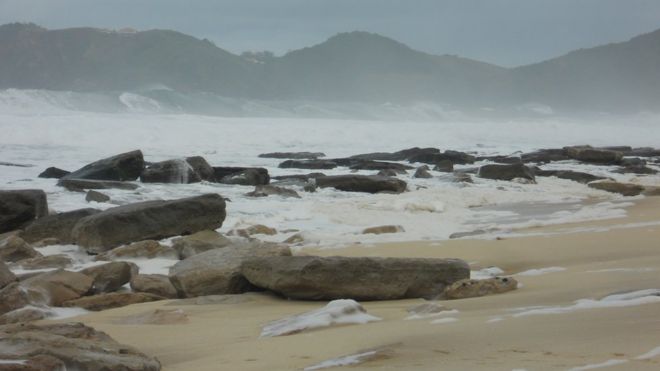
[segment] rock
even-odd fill
[[[473,181],[470,175],[466,173],[454,172],[453,175],[453,182],[468,183],[473,183]]]
[[[168,276],[156,274],[137,274],[131,279],[130,284],[131,289],[136,292],[143,292],[160,296],[166,298],[177,298],[177,291],[170,281]]]
[[[6,313],[0,316],[0,325],[11,324],[16,323],[27,322],[31,322],[47,318],[49,316],[53,314],[46,309],[41,308],[37,307],[27,306]]]
[[[588,146],[574,146],[572,147],[564,147],[565,154],[569,157],[578,161],[599,164],[610,164],[608,165],[618,164],[621,160],[623,156],[621,152],[604,149],[599,149]]]
[[[324,160],[288,160],[283,162],[278,165],[279,168],[286,168],[309,169],[333,169],[337,167],[337,163],[332,161]]]
[[[73,172],[63,177],[62,179],[77,179],[100,180],[125,181],[135,181],[140,175],[144,168],[144,161],[142,151],[136,150],[109,157],[89,164],[80,169]]]
[[[72,179],[63,178],[58,181],[57,185],[65,188],[70,191],[77,192],[83,192],[90,189],[110,189],[133,190],[137,189],[138,185],[132,183],[120,181],[98,180]]]
[[[462,279],[469,278],[469,267],[464,261],[456,259],[390,258],[353,257],[282,256],[284,257],[256,257],[244,261],[241,272],[252,285],[270,290],[292,299],[315,300],[332,300],[342,298],[349,298],[357,300],[390,300],[408,298],[432,298],[441,294],[446,286]]]
[[[394,225],[386,225],[384,226],[380,226],[367,228],[362,231],[362,234],[377,234],[396,233],[405,232],[404,228],[402,226]]]
[[[61,306],[66,307],[78,307],[92,311],[100,311],[109,309],[122,307],[134,304],[165,300],[166,298],[160,296],[147,293],[127,292],[113,292],[96,295],[83,297],[63,302]]]
[[[27,292],[21,286],[19,282],[10,283],[0,290],[0,316],[5,314],[26,306],[26,305],[30,304],[30,299]]]
[[[31,244],[34,248],[41,248],[43,247],[62,244],[60,240],[56,238],[52,237],[48,237],[50,238],[45,238],[37,241]]]
[[[598,181],[596,182],[592,182],[587,185],[591,188],[598,189],[612,193],[616,193],[620,194],[624,196],[636,196],[640,194],[644,191],[644,187],[639,185],[634,184],[620,183],[612,181]]]
[[[217,194],[207,194],[199,196],[169,201],[149,201],[115,207],[81,219],[74,228],[72,234],[75,241],[91,253],[100,253],[123,244],[150,239],[157,240],[173,236],[189,234],[208,229],[216,229],[221,227],[226,215],[224,198]]]
[[[643,192],[642,193],[643,195],[651,197],[658,196],[660,196],[660,186],[647,186]]]
[[[427,178],[425,179],[431,178],[433,177],[428,170],[428,169],[427,165],[426,167],[421,167],[417,169],[413,176],[415,178]]]
[[[497,156],[480,156],[476,157],[476,161],[489,161],[501,164],[517,164],[522,163],[521,157],[520,156],[510,155],[505,156],[499,155],[495,155]]]
[[[323,153],[319,152],[275,152],[273,153],[267,153],[258,155],[258,157],[263,158],[287,159],[291,159],[300,160],[309,159],[313,160],[327,156]]]
[[[482,178],[498,180],[505,180],[510,181],[516,178],[519,178],[531,180],[535,180],[534,173],[526,166],[522,164],[503,165],[493,164],[481,166],[479,169],[477,175]]]
[[[437,163],[436,163],[433,169],[434,171],[445,172],[453,172],[454,167],[453,166],[453,162],[449,160],[443,160]]]
[[[630,152],[626,153],[627,156],[648,157],[656,157],[660,156],[660,149],[656,149],[649,147],[642,147],[638,148],[633,148]]]
[[[46,325],[20,324],[5,325],[0,327],[0,359],[29,359],[28,365],[36,364],[35,370],[69,370],[108,371],[114,370],[131,371],[160,371],[160,364],[155,358],[151,358],[131,347],[117,342],[103,332],[95,330],[80,323],[58,323]]]
[[[293,235],[284,240],[283,243],[288,244],[297,244],[301,243],[305,241],[305,240],[301,233],[297,233]]]
[[[40,178],[48,178],[59,179],[69,174],[71,172],[54,167],[50,167],[46,169],[45,170],[37,176]]]
[[[412,157],[429,154],[435,154],[440,153],[439,149],[433,148],[424,148],[415,147],[403,150],[392,153],[383,152],[362,154],[353,156],[350,158],[359,159],[377,161],[377,160],[384,161],[402,161],[407,160]]]
[[[542,149],[537,151],[529,153],[525,153],[520,156],[521,161],[524,163],[548,163],[554,161],[560,161],[569,160],[570,158],[563,149]]]
[[[117,322],[121,324],[138,325],[163,325],[184,324],[189,322],[188,316],[186,314],[182,309],[157,309],[155,310],[129,316],[123,318]]]
[[[207,295],[244,293],[253,287],[242,275],[241,268],[245,259],[261,256],[288,256],[292,254],[289,248],[273,244],[265,244],[260,246],[230,246],[205,252],[181,261],[170,268],[170,280],[176,289],[180,297],[191,297]]]
[[[251,237],[253,235],[260,234],[269,235],[273,235],[277,234],[277,230],[264,225],[259,224],[253,225],[246,228],[238,229],[234,229],[227,234],[234,236],[238,236],[242,237],[247,238]]]
[[[422,153],[408,158],[409,163],[413,163],[418,162],[430,164],[436,164],[442,161],[448,160],[455,164],[470,164],[474,163],[476,159],[475,157],[464,152],[455,151],[447,150],[442,153]]]
[[[304,174],[294,174],[279,176],[273,176],[272,178],[273,180],[284,181],[294,180],[308,182],[308,181],[318,179],[316,178],[327,176],[323,173],[317,172],[312,172],[314,173]]]
[[[535,173],[536,176],[544,176],[548,177],[553,176],[561,179],[565,179],[574,181],[585,184],[592,181],[604,179],[606,178],[582,172],[579,172],[567,170],[536,170]]]
[[[57,238],[63,244],[71,244],[75,242],[72,236],[72,231],[74,227],[82,218],[99,213],[99,209],[87,208],[46,216],[35,221],[28,226],[21,235],[23,239],[30,243],[36,242],[50,237]]]
[[[624,154],[630,153],[634,149],[630,146],[606,146],[602,147],[598,147],[599,149],[608,150],[614,151],[621,152]]]
[[[652,168],[645,166],[641,165],[643,166],[626,166],[619,168],[621,169],[614,170],[614,172],[625,174],[631,173],[634,174],[656,174],[659,172],[658,171]]]
[[[126,259],[137,258],[145,258],[149,259],[156,258],[160,258],[179,259],[179,253],[171,247],[161,245],[161,244],[153,240],[144,240],[125,246],[121,246],[108,251],[101,254],[97,255],[95,260],[99,261],[106,260]]]
[[[397,163],[387,162],[374,161],[358,160],[353,160],[349,159],[347,166],[349,166],[351,170],[393,170],[400,174],[405,174],[409,170],[413,169],[414,167]],[[332,160],[339,165],[343,165],[337,160]]]
[[[215,175],[215,181],[223,184],[248,185],[256,186],[261,185],[267,185],[270,181],[270,177],[266,168],[242,168],[220,167],[214,167]]]
[[[149,166],[144,169],[140,176],[140,180],[144,183],[169,183],[184,184],[200,182],[202,180],[200,176],[186,160],[182,159],[174,159],[150,164]]]
[[[15,262],[26,259],[39,257],[43,256],[21,238],[11,234],[10,236],[0,241],[0,261],[9,262]]]
[[[230,240],[214,230],[206,230],[195,233],[191,235],[175,239],[173,242],[172,248],[177,252],[179,259],[186,259],[192,256],[211,250],[225,247],[232,244],[231,240]]]
[[[508,277],[496,277],[482,280],[466,279],[458,281],[447,287],[443,294],[444,299],[461,299],[470,298],[502,293],[514,290],[517,288],[517,282],[514,278]]]
[[[215,178],[215,173],[213,168],[206,160],[206,159],[200,156],[193,156],[188,158],[187,156],[186,161],[192,168],[201,180],[208,181],[213,181]]]
[[[295,334],[309,330],[337,325],[360,324],[382,320],[380,318],[367,314],[366,310],[356,301],[348,299],[349,300],[335,300],[330,302],[322,308],[304,313],[288,317],[268,323],[263,328],[260,337],[268,337],[281,336]]]
[[[93,190],[89,190],[86,195],[85,200],[88,202],[96,202],[103,203],[108,202],[110,201],[110,197],[100,192],[95,191]]]
[[[41,190],[10,190],[6,191],[0,191],[0,233],[21,229],[30,223],[37,219],[48,215],[48,205],[45,192]]]
[[[66,268],[72,266],[73,262],[69,256],[65,254],[56,254],[54,255],[44,256],[22,260],[16,263],[20,267],[25,270],[30,270],[49,269],[53,268],[60,269]]]
[[[384,169],[386,170],[382,170],[377,173],[377,176],[396,177],[399,173],[397,171],[390,169]]]
[[[29,294],[32,303],[49,305],[54,306],[59,306],[66,301],[76,299],[86,294],[91,290],[93,282],[93,278],[81,273],[62,270],[43,273],[25,280],[20,283],[22,289],[25,289]]]
[[[4,262],[0,260],[0,289],[1,289],[12,283],[17,281],[17,280],[16,276],[12,273]]]
[[[284,197],[301,198],[299,194],[296,191],[282,187],[271,185],[263,185],[261,186],[256,186],[254,191],[246,194],[246,196],[251,197],[266,197],[272,195],[276,195]]]
[[[138,268],[135,264],[121,261],[118,261],[90,267],[82,270],[79,272],[90,277],[94,280],[91,292],[96,294],[116,291],[126,284],[130,282],[130,281],[134,271],[137,275]]]
[[[397,193],[401,193],[405,191],[407,187],[406,182],[396,178],[377,176],[351,175],[340,175],[336,176],[327,176],[316,179],[318,187],[324,188],[331,187],[342,191],[374,193],[384,192]]]

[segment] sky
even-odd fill
[[[0,0],[0,24],[15,22],[33,22],[47,28],[60,28],[86,26],[115,29],[130,27],[140,30],[155,29],[171,29],[212,41],[218,46],[233,52],[269,50],[279,55],[288,51],[317,44],[337,33],[358,30],[378,33],[404,43],[415,49],[435,54],[452,54],[510,67],[537,62],[561,55],[571,50],[627,40],[634,36],[660,28],[660,0],[231,0]]]

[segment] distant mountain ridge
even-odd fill
[[[283,56],[260,59],[232,54],[207,41],[170,30],[131,31],[109,31],[91,28],[48,30],[35,25],[14,23],[0,26],[0,89],[10,88],[85,91],[134,91],[151,86],[163,86],[182,92],[208,92],[228,97],[279,101],[300,100],[337,102],[406,103],[424,101],[440,103],[462,109],[513,106],[534,102],[565,110],[658,110],[660,105],[660,30],[633,38],[625,42],[578,50],[544,62],[515,68],[505,68],[456,56],[427,54],[380,35],[360,31],[338,34],[320,44],[290,52]]]

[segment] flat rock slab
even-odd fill
[[[45,192],[41,190],[10,190],[8,191],[0,191],[0,233],[21,229],[33,221],[44,216],[48,215],[48,207],[47,198]]]
[[[317,178],[316,182],[319,187],[324,188],[330,187],[343,191],[355,192],[376,193],[384,192],[395,193],[401,193],[405,191],[407,187],[407,182],[392,177],[378,176],[352,175],[339,175],[337,176],[328,176]]]
[[[194,233],[203,230],[220,228],[226,216],[225,203],[224,199],[218,194],[208,194],[199,196],[169,201],[149,201],[115,207],[85,218],[81,219],[74,228],[72,234],[75,241],[91,253],[100,253],[121,245],[144,240],[158,240],[169,237]]]
[[[470,272],[467,263],[458,259],[394,258],[342,257],[291,256],[293,257],[269,257],[253,258],[244,262],[241,271],[246,279],[255,286],[270,290],[292,299],[317,300],[353,299],[358,300],[389,300],[409,298],[434,298],[442,294],[446,286],[459,280],[469,278]]]

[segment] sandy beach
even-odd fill
[[[594,303],[607,295],[660,287],[660,198],[645,198],[628,209],[628,216],[624,218],[520,230],[533,236],[484,240],[427,241],[327,249],[305,249],[300,254],[359,256],[453,257],[468,260],[473,271],[492,266],[498,267],[522,283],[517,291],[478,298],[437,302],[454,311],[431,318],[407,320],[407,309],[425,301],[410,300],[361,303],[369,313],[383,319],[369,324],[333,327],[273,338],[259,338],[261,327],[271,321],[322,307],[326,303],[290,301],[264,294],[250,294],[210,298],[205,305],[195,304],[196,299],[147,303],[82,316],[74,319],[106,332],[120,342],[134,346],[160,360],[164,370],[300,370],[326,360],[376,349],[382,350],[372,360],[349,367],[356,369],[479,370],[566,370],[578,367],[599,365],[611,370],[657,370],[660,366],[660,356],[656,354],[660,343],[660,301],[637,305],[592,307],[576,305],[578,299],[592,299]],[[121,324],[122,319],[151,311],[181,309],[189,320],[185,323],[150,325]],[[539,268],[541,274],[517,274]],[[535,312],[528,307],[545,307]]]

